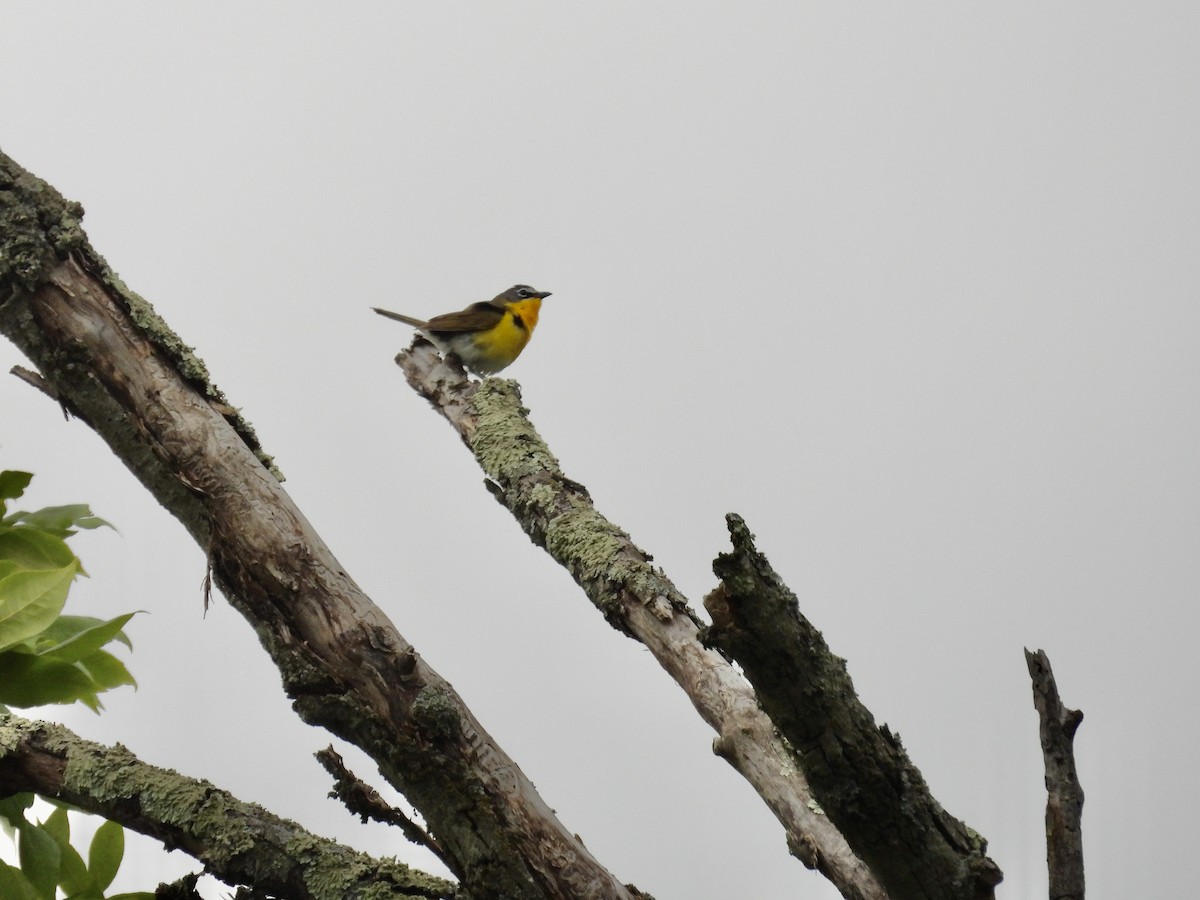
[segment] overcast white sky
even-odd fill
[[[1009,899],[1045,896],[1042,765],[1022,646],[1048,650],[1066,703],[1086,712],[1078,738],[1090,898],[1185,895],[1195,834],[1200,540],[1200,174],[1200,13],[1194,3],[371,3],[313,6],[279,4],[9,4],[4,17],[2,149],[84,206],[93,245],[199,352],[289,477],[286,486],[349,570],[467,702],[606,867],[661,899],[836,898],[835,891],[788,856],[782,833],[748,786],[710,752],[711,734],[644,650],[609,629],[565,574],[517,530],[450,429],[407,388],[391,360],[409,332],[368,312],[373,304],[423,316],[459,308],[522,281],[553,292],[532,345],[513,368],[536,423],[568,471],[672,576],[696,606],[714,583],[710,559],[728,546],[722,515],[737,510],[853,675],[864,702],[903,739],[942,804],[990,839]],[[202,619],[203,554],[85,427],[9,376],[0,377],[0,466],[37,472],[27,506],[86,501],[121,529],[75,539],[92,577],[72,595],[76,612],[150,611],[130,624],[139,690],[112,694],[104,716],[52,709],[83,734],[213,782],[359,848],[430,864],[387,829],[360,826],[326,796],[328,780],[310,755],[331,739],[297,721],[250,629],[222,600]],[[190,866],[138,842],[121,883],[141,889]],[[0,343],[1,370],[25,360]]]

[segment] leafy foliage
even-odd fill
[[[44,508],[33,512],[8,511],[8,502],[22,496],[32,477],[28,472],[0,471],[0,704],[21,707],[80,702],[97,712],[103,707],[97,695],[113,688],[136,683],[122,662],[102,647],[115,640],[131,646],[122,629],[134,613],[106,620],[93,617],[61,615],[69,589],[77,576],[87,574],[65,540],[80,529],[92,529],[109,524],[92,514],[89,506],[81,504]],[[0,889],[5,882],[0,872]]]
[[[8,828],[16,833],[20,868],[0,862],[0,896],[8,900],[55,900],[58,887],[70,900],[153,900],[154,894],[149,892],[105,894],[116,875],[124,854],[124,830],[114,822],[105,822],[97,829],[87,850],[87,862],[70,841],[70,824],[66,808],[59,805],[44,822],[34,823],[25,818],[25,812],[32,804],[34,795],[26,793],[11,796],[0,801],[0,818]]]
[[[114,641],[132,646],[122,630],[134,612],[108,620],[62,614],[70,584],[86,571],[65,541],[79,530],[109,525],[83,505],[50,507],[31,512],[8,510],[8,502],[20,498],[33,477],[28,472],[0,471],[0,704],[24,707],[80,701],[97,713],[102,708],[97,694],[135,681],[121,661],[102,648]],[[0,899],[5,900],[55,900],[59,889],[71,900],[153,900],[153,893],[104,894],[115,878],[124,854],[124,829],[107,820],[98,828],[87,851],[87,862],[71,842],[67,808],[59,804],[46,820],[37,824],[25,818],[35,796],[26,792],[0,799],[0,824],[16,836],[19,868],[0,861]]]

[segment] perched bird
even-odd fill
[[[551,292],[540,292],[527,285],[515,285],[489,301],[475,303],[460,311],[439,315],[426,321],[378,308],[372,308],[378,314],[413,326],[444,353],[456,355],[470,372],[480,376],[495,374],[515,361],[527,344],[538,321],[541,302]]]

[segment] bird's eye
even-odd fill
[[[518,297],[523,298],[527,298],[531,296],[533,292],[527,288],[522,288],[517,291]]]

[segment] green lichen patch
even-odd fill
[[[460,705],[456,699],[445,692],[443,688],[434,686],[427,686],[422,688],[413,704],[412,711],[413,720],[425,738],[436,741],[450,741],[458,738],[461,732]]]
[[[0,302],[17,290],[32,291],[45,282],[51,269],[71,252],[86,246],[86,239],[80,226],[83,210],[79,204],[67,200],[52,187],[25,170],[0,151]]]
[[[474,393],[471,403],[478,416],[478,424],[469,445],[487,474],[506,486],[529,474],[545,472],[561,475],[559,464],[526,416],[527,410],[522,406],[519,385],[513,380],[490,378],[484,381]]]

